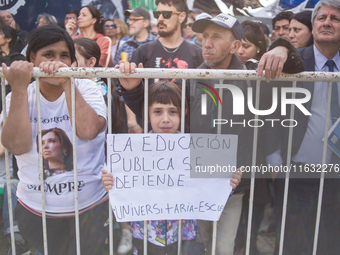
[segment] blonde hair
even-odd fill
[[[123,20],[118,18],[114,18],[113,20],[120,28],[120,34],[118,36],[118,40],[119,40],[124,37],[129,36],[128,26],[127,25]]]

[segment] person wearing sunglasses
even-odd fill
[[[117,54],[118,49],[129,39],[128,34],[129,36],[128,29],[128,28],[124,21],[118,18],[114,19],[109,19],[105,20],[104,25],[104,35],[110,38],[111,40],[111,55],[108,67],[113,67],[114,65],[114,60]]]
[[[187,21],[182,30],[183,37],[186,41],[187,40],[192,43],[193,39],[197,36],[196,35],[192,30],[191,28],[194,21],[196,20],[194,18],[190,13],[187,18]]]
[[[133,62],[137,64],[141,63],[144,67],[151,68],[197,68],[203,61],[202,52],[200,47],[183,39],[182,34],[182,29],[187,21],[188,8],[184,0],[156,0],[157,9],[153,12],[154,16],[157,21],[158,33],[160,37],[156,40],[144,44],[138,47],[132,56],[130,62]],[[150,79],[148,84],[153,84],[155,79]],[[170,80],[177,83],[179,83],[176,79]],[[142,79],[138,79],[139,83],[141,83]]]

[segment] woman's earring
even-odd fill
[[[261,51],[257,50],[257,54],[261,53],[259,52]]]

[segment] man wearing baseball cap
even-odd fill
[[[133,10],[125,10],[124,15],[128,17],[127,22],[129,25],[129,32],[132,37],[121,46],[118,51],[114,63],[118,64],[121,59],[120,56],[122,52],[128,52],[129,62],[133,54],[137,47],[143,44],[157,39],[158,38],[150,33],[151,28],[150,19],[151,19],[149,11],[142,7],[138,7]]]
[[[202,44],[202,54],[205,62],[198,69],[244,69],[242,63],[235,54],[237,50],[241,45],[240,41],[243,36],[243,29],[239,22],[236,18],[226,14],[222,13],[213,18],[205,18],[196,20],[192,26],[192,30],[197,33],[202,33],[203,37]],[[226,204],[218,222],[218,228],[216,244],[216,255],[232,255],[234,250],[234,244],[242,209],[242,201],[244,194],[244,190],[249,187],[249,182],[243,179],[237,188]],[[216,133],[216,128],[211,128],[211,118],[217,115],[217,108],[214,110],[208,96],[207,115],[201,115],[201,95],[206,93],[199,88],[206,88],[202,83],[213,87],[220,82],[217,80],[191,80],[190,94],[190,98],[195,99],[191,102],[190,115],[190,133]],[[223,125],[221,134],[234,134],[238,135],[237,167],[240,168],[240,161],[243,161],[241,165],[251,165],[251,157],[247,157],[245,151],[251,151],[251,143],[249,139],[251,136],[251,130],[240,125],[230,128],[230,125]],[[212,222],[206,221],[198,221],[198,232],[197,241],[204,243],[206,250],[211,251],[211,236]],[[228,90],[224,89],[222,109],[222,119],[232,119],[236,122],[242,122],[243,119],[248,119],[249,116],[226,116],[231,112],[232,106],[232,101],[231,94]],[[233,84],[246,93],[248,85],[246,81],[234,80],[228,80],[227,84]]]
[[[252,148],[253,134],[254,130],[251,127],[241,124],[255,117],[246,111],[244,115],[233,115],[233,93],[227,89],[223,90],[222,116],[218,118],[218,107],[215,106],[211,98],[207,96],[206,111],[206,115],[201,114],[201,99],[205,89],[208,85],[214,88],[220,81],[216,79],[206,80],[191,80],[190,89],[190,97],[192,100],[190,103],[190,133],[213,133],[217,134],[217,124],[214,128],[211,124],[213,119],[223,119],[234,122],[230,124],[221,125],[221,134],[237,135],[238,139],[237,156],[236,160],[238,169],[242,166],[252,166],[252,155],[251,157]],[[236,18],[225,13],[221,13],[213,18],[205,18],[196,20],[192,26],[192,30],[197,33],[202,33],[203,37],[202,42],[202,54],[205,62],[198,69],[230,69],[239,70],[246,69],[236,55],[236,52],[241,45],[241,40],[244,34],[242,26]],[[230,255],[234,254],[234,245],[241,214],[242,210],[242,202],[245,190],[249,190],[250,185],[248,177],[244,175],[241,182],[235,190],[225,206],[217,226],[216,255]],[[207,250],[211,252],[211,234],[212,222],[204,221],[198,221],[198,233],[197,240],[204,243]],[[234,80],[230,77],[222,84],[231,84],[239,89],[247,98],[247,89],[250,84],[243,80]],[[278,56],[283,52],[287,53],[289,49],[282,47],[277,47],[272,50]],[[280,63],[285,63],[287,58]],[[271,68],[276,68],[272,64]]]

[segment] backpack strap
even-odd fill
[[[135,48],[135,49],[140,46],[135,42],[133,41],[127,41],[124,43]]]

